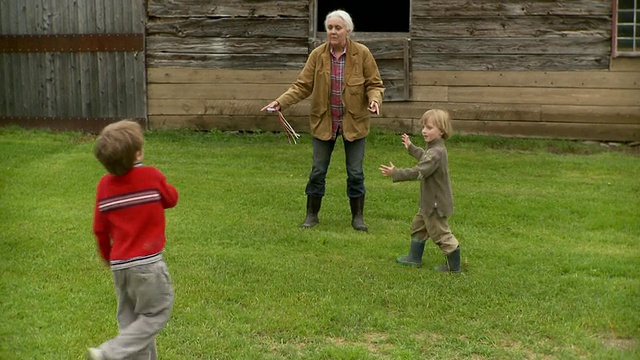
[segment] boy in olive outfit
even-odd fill
[[[166,178],[157,168],[142,165],[144,140],[141,126],[135,121],[123,120],[106,126],[101,132],[94,149],[95,156],[109,173],[102,177],[97,186],[93,228],[100,255],[112,271],[117,299],[117,316],[119,331],[117,336],[96,348],[88,348],[88,358],[93,360],[134,359],[156,360],[157,356],[155,337],[168,321],[173,307],[174,291],[163,255],[166,240],[165,231],[165,209],[174,207],[178,200],[178,193],[175,187],[167,182]]]
[[[420,180],[420,188],[419,211],[414,217],[411,226],[411,242],[409,254],[397,258],[397,262],[404,265],[420,267],[426,241],[430,238],[439,246],[446,259],[446,264],[433,268],[438,271],[457,273],[461,272],[459,243],[449,228],[447,218],[453,214],[453,199],[448,168],[447,150],[445,146],[445,141],[452,133],[451,119],[446,111],[438,109],[433,109],[425,112],[421,118],[423,126],[422,134],[427,143],[426,150],[413,145],[407,133],[402,135],[402,142],[409,154],[418,160],[417,165],[411,168],[396,168],[392,162],[389,166],[381,165],[380,169],[383,175],[392,178],[393,182],[416,180]]]

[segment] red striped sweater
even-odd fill
[[[156,168],[137,164],[132,170],[122,176],[104,175],[98,183],[94,214],[93,231],[96,237],[100,253],[104,260],[115,270],[153,262],[161,259],[166,240],[165,233],[165,218],[164,209],[174,207],[178,200],[178,193],[175,187],[167,182],[165,176]]]

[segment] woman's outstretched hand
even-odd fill
[[[272,102],[262,108],[260,111],[266,111],[264,110],[271,111],[280,111],[281,109],[281,107],[278,101],[272,101]]]

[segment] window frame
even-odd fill
[[[638,0],[634,0],[634,7],[633,12],[634,20],[633,24],[634,28],[634,32],[631,38],[633,46],[631,51],[620,51],[618,48],[618,24],[619,26],[618,19],[619,11],[618,4],[619,0],[613,1],[612,42],[612,58],[625,57],[640,57],[640,47],[635,44],[640,40],[640,20],[637,15],[640,11],[640,7],[638,5]]]
[[[318,41],[324,41],[327,35],[326,31],[318,31],[318,25],[324,22],[324,18],[318,18],[318,0],[311,0],[309,5],[310,9],[309,14],[309,38]],[[392,38],[410,38],[410,31],[406,32],[374,32],[358,31],[356,27],[356,31],[349,36],[354,40],[385,37]],[[411,24],[412,12],[411,1],[409,1],[409,13],[408,26],[411,30]]]
[[[409,101],[411,97],[411,56],[410,32],[362,32],[357,30],[348,36],[349,38],[366,44],[369,41],[375,41],[378,43],[386,41],[401,41],[403,45],[403,54],[402,59],[396,59],[402,63],[403,79],[395,79],[398,83],[402,82],[402,92],[393,92],[391,87],[387,88],[384,95],[385,102]],[[326,31],[318,31],[318,22],[324,22],[324,18],[318,18],[318,0],[310,0],[309,5],[309,53],[315,48],[326,41],[327,34]],[[409,31],[411,28],[412,9],[411,4],[413,0],[409,0]],[[381,76],[385,82],[385,74],[383,69],[381,69]],[[376,62],[380,62],[382,59],[376,57]]]

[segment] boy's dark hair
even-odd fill
[[[108,125],[101,131],[94,148],[94,154],[99,161],[106,169],[110,173],[114,175],[123,175],[133,168],[138,155],[142,150],[144,142],[144,137],[142,128],[139,123],[131,120],[122,120]]]

